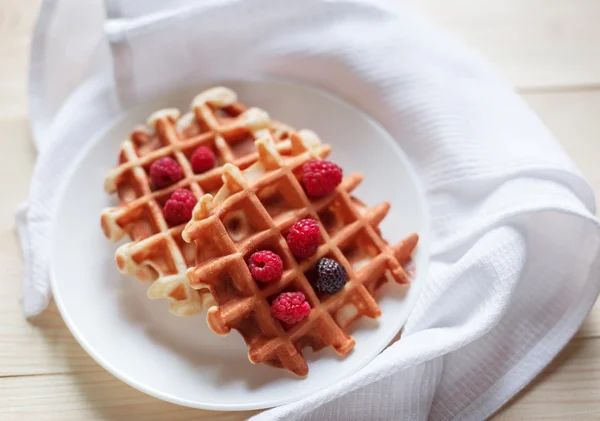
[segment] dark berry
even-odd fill
[[[333,294],[341,290],[344,286],[346,282],[346,271],[344,267],[335,260],[328,258],[321,258],[316,265],[317,271],[317,278],[314,286],[317,291],[326,294]]]

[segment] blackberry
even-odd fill
[[[317,278],[314,286],[317,291],[327,294],[333,294],[341,290],[344,286],[346,282],[346,271],[344,267],[335,260],[328,258],[323,258],[318,261],[316,266],[317,270]]]

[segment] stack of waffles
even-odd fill
[[[131,241],[118,248],[116,255],[117,266],[124,273],[151,282],[148,292],[149,299],[170,299],[169,308],[173,314],[185,316],[196,314],[214,301],[207,290],[195,290],[189,287],[186,277],[187,268],[194,265],[195,253],[194,246],[184,242],[180,236],[185,224],[170,226],[164,218],[163,205],[172,193],[179,188],[189,188],[199,199],[206,193],[214,193],[221,187],[223,166],[228,162],[243,169],[256,161],[257,157],[253,141],[268,133],[273,137],[282,155],[290,152],[289,136],[292,129],[270,119],[267,113],[257,108],[249,108],[237,101],[236,94],[228,89],[219,87],[203,92],[194,98],[190,112],[183,115],[176,109],[162,109],[149,116],[147,126],[136,129],[121,145],[119,156],[119,165],[108,173],[105,180],[105,191],[118,194],[119,203],[117,207],[106,209],[102,212],[101,222],[104,233],[111,241],[119,241],[125,234]],[[179,163],[185,176],[175,184],[161,188],[152,188],[149,172],[152,163],[164,157],[171,157]],[[190,160],[193,151],[202,145],[216,151],[216,163],[212,170],[199,174],[193,172]]]
[[[225,335],[235,328],[248,344],[250,361],[285,368],[303,377],[309,371],[301,350],[308,346],[316,350],[331,346],[341,355],[347,355],[354,347],[354,339],[346,333],[351,323],[362,316],[376,318],[382,313],[375,299],[375,291],[388,281],[404,284],[410,282],[405,269],[418,242],[416,233],[393,246],[382,239],[378,226],[390,209],[389,202],[370,208],[350,194],[362,180],[360,173],[341,178],[327,191],[313,195],[305,180],[306,165],[325,159],[332,148],[321,143],[314,133],[304,130],[299,131],[270,119],[265,111],[240,104],[231,90],[219,86],[202,93],[193,100],[192,112],[182,116],[174,109],[161,110],[149,117],[147,128],[136,130],[121,146],[119,165],[108,174],[105,185],[107,191],[119,195],[119,206],[105,210],[102,215],[102,227],[107,237],[115,242],[126,234],[131,241],[119,247],[116,254],[117,266],[123,272],[151,282],[148,297],[169,299],[171,313],[188,316],[207,308],[207,323],[217,335]],[[188,189],[197,201],[188,223],[172,224],[162,208],[177,189]],[[307,219],[314,225],[318,239],[310,255],[299,256],[290,242],[290,231]],[[151,180],[151,166],[156,160],[170,156],[181,168],[183,175],[167,186],[158,188]],[[275,258],[276,277],[265,282],[250,266],[254,256],[265,251]],[[198,174],[191,162],[193,153],[202,145],[214,152],[214,166]],[[334,290],[319,288],[317,278],[322,275],[338,286]],[[324,262],[329,264],[329,272],[323,272]],[[324,185],[332,184],[321,174]],[[293,319],[280,312],[289,311]]]

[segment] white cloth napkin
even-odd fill
[[[40,312],[48,303],[48,236],[54,210],[54,194],[70,162],[95,131],[127,107],[152,95],[210,79],[268,76],[295,80],[322,87],[358,105],[382,123],[408,153],[425,187],[432,218],[433,240],[428,283],[405,327],[403,338],[349,379],[301,401],[261,413],[255,420],[480,420],[489,416],[526,384],[555,356],[577,329],[599,294],[599,225],[594,216],[594,194],[552,136],[516,94],[474,54],[400,6],[375,1],[259,0],[186,1],[137,1],[106,0],[108,20],[103,25],[102,3],[46,0],[34,42],[31,85],[33,127],[40,153],[32,181],[29,205],[21,210],[18,221],[26,267],[24,306],[27,317]]]

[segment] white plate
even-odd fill
[[[116,203],[116,198],[107,196],[102,189],[105,173],[116,164],[119,145],[133,127],[144,121],[151,112],[162,107],[175,106],[186,111],[196,89],[158,99],[135,108],[94,140],[75,162],[59,198],[52,248],[51,276],[54,296],[63,317],[76,339],[97,362],[121,380],[152,396],[181,405],[216,410],[241,410],[271,407],[295,401],[334,384],[358,371],[386,347],[404,324],[425,280],[429,239],[429,225],[424,199],[413,170],[397,142],[378,124],[357,109],[329,95],[311,88],[279,82],[228,82],[243,102],[265,108],[275,118],[299,128],[309,128],[317,132],[323,141],[333,146],[332,160],[341,165],[346,173],[358,171],[365,175],[365,180],[355,193],[370,206],[386,200],[392,203],[391,211],[381,226],[385,238],[394,243],[415,230],[422,237],[415,258],[417,277],[409,288],[389,284],[378,301],[383,314],[378,320],[362,319],[353,326],[350,332],[356,339],[355,349],[344,358],[338,357],[331,348],[315,353],[305,350],[310,372],[306,378],[298,378],[284,370],[248,362],[246,346],[237,331],[223,338],[212,333],[206,325],[205,315],[183,318],[169,314],[166,301],[151,301],[146,298],[146,283],[119,274],[114,261],[115,246],[104,237],[100,227],[100,213],[103,208]]]

